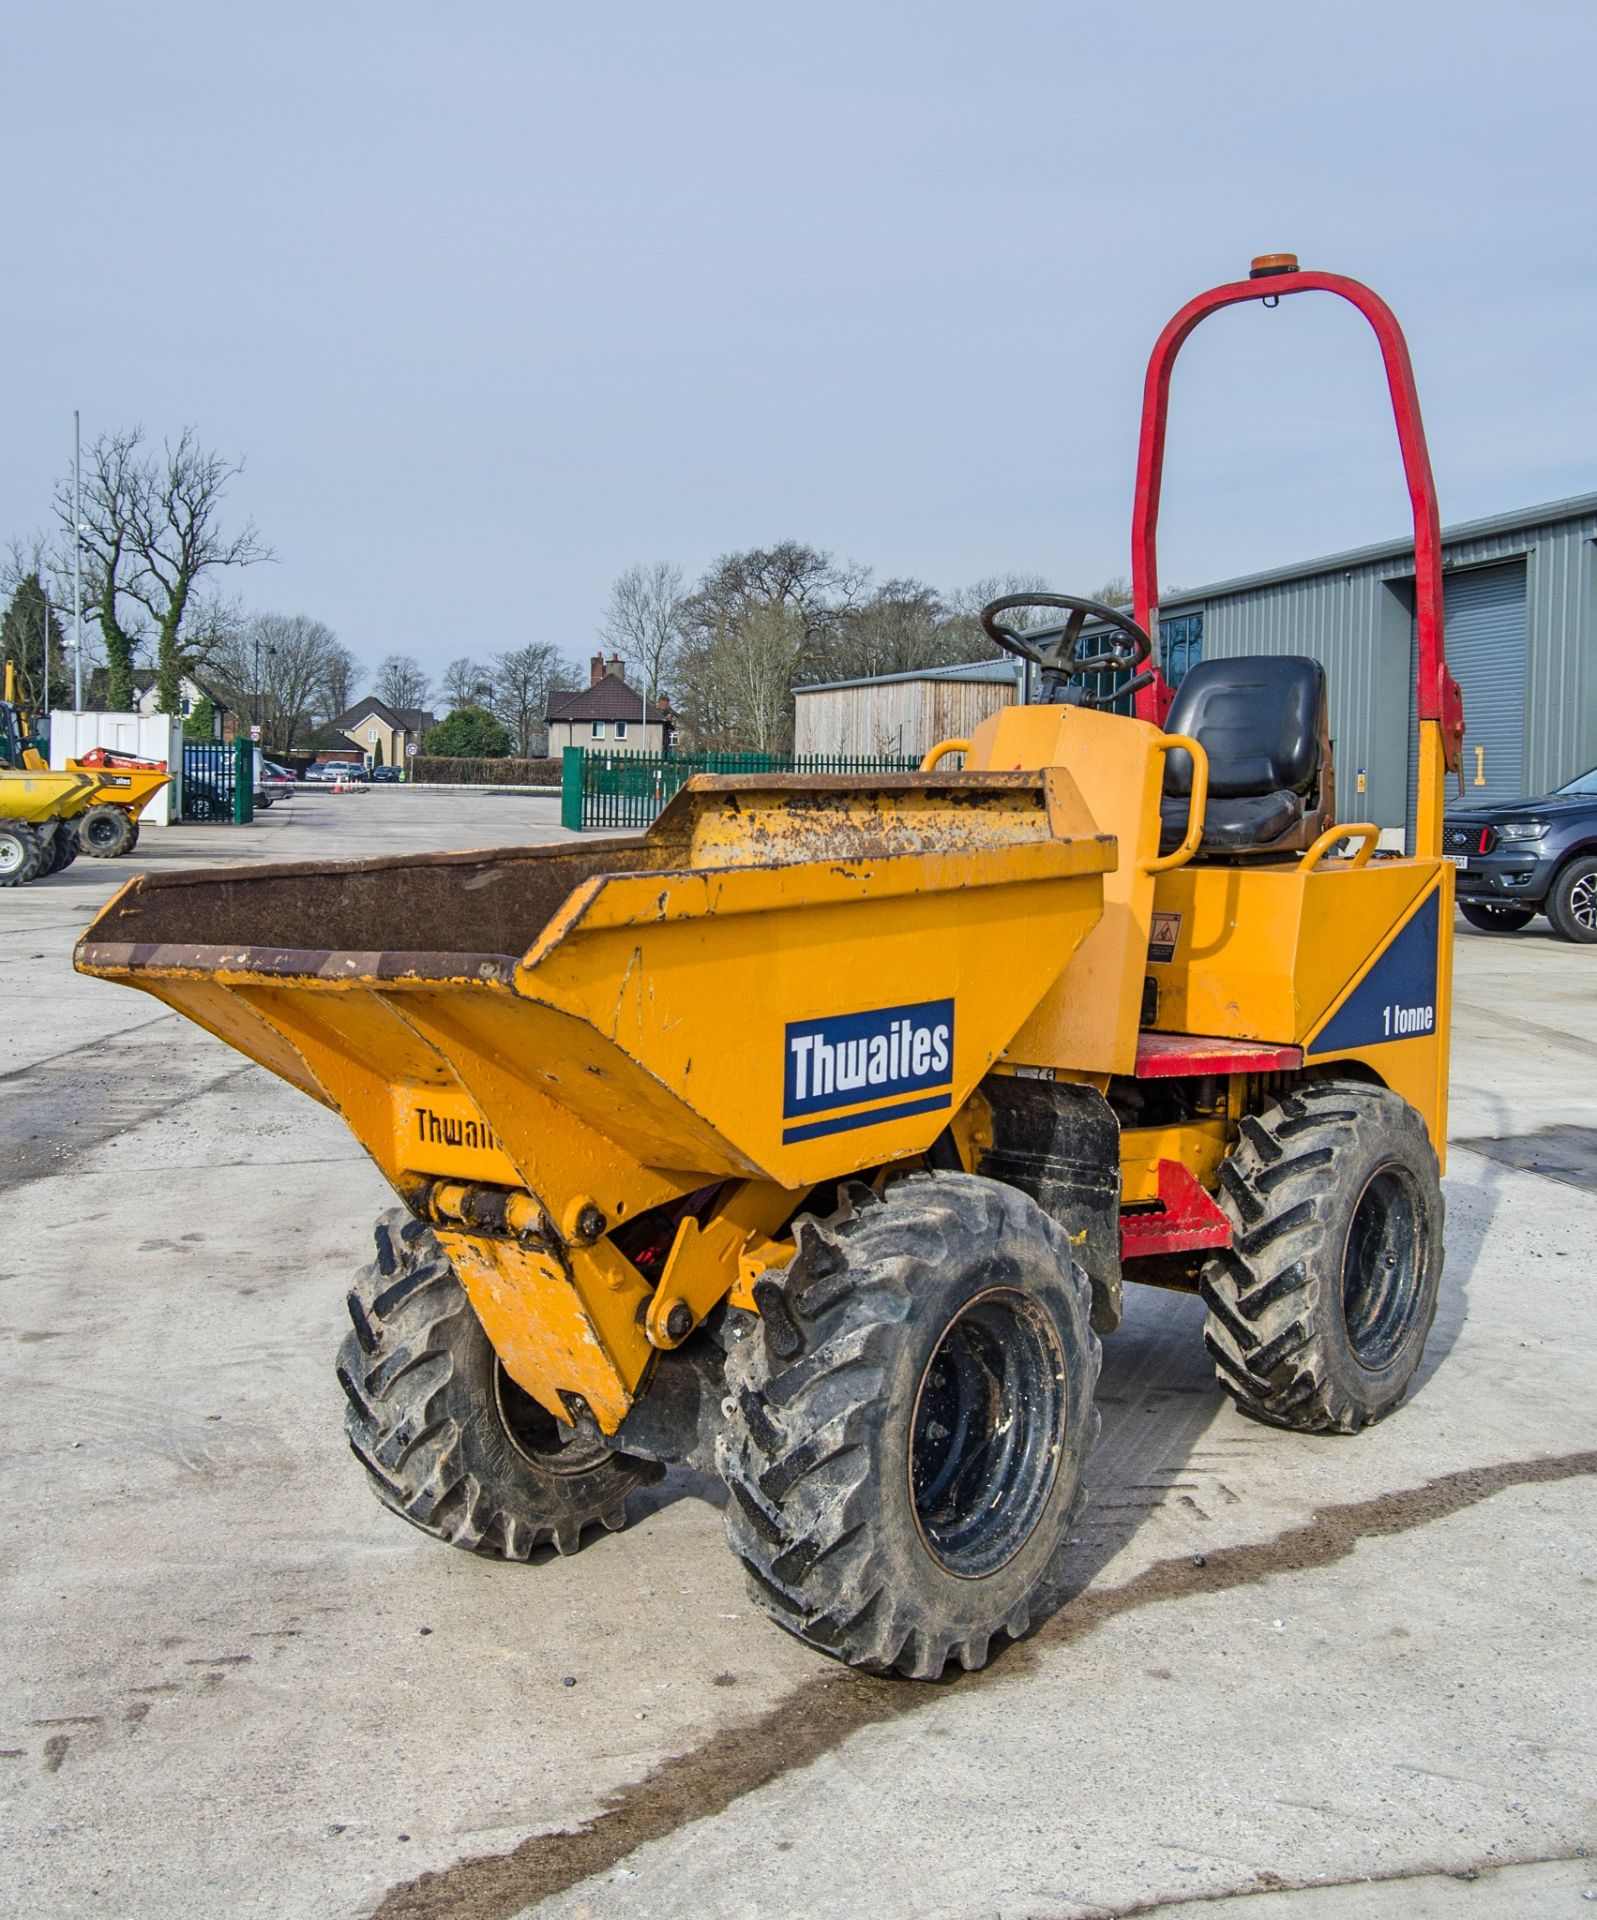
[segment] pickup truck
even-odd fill
[[[1592,769],[1547,796],[1485,806],[1454,808],[1445,815],[1441,850],[1456,868],[1456,902],[1467,923],[1484,932],[1515,932],[1525,927],[1542,911],[1562,938],[1583,943],[1597,943],[1597,769]]]

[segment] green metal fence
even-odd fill
[[[185,823],[198,822],[249,824],[254,818],[254,749],[247,737],[232,741],[184,742],[180,788],[181,817]]]
[[[660,756],[596,752],[592,749],[566,748],[562,760],[562,824],[569,829],[647,826],[694,773],[729,775],[779,772],[871,774],[912,771],[919,767],[918,757],[789,756],[755,752],[708,752]]]

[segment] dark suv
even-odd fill
[[[1459,806],[1445,815],[1442,853],[1455,864],[1457,905],[1470,925],[1485,931],[1513,932],[1527,926],[1538,912],[1545,912],[1557,934],[1574,941],[1597,944],[1597,772],[1595,768],[1546,797],[1472,808]]]

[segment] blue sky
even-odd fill
[[[0,161],[8,239],[0,416],[0,542],[44,524],[77,405],[87,434],[140,420],[248,456],[231,498],[277,548],[279,562],[235,577],[245,604],[324,617],[365,661],[399,649],[430,665],[538,639],[584,654],[615,573],[634,560],[675,559],[693,574],[723,550],[790,537],[945,587],[1019,567],[1080,592],[1125,569],[1137,409],[1147,348],[1180,301],[1276,248],[1373,283],[1409,330],[1447,521],[1597,488],[1591,76],[1597,69],[1597,10],[1589,5],[1019,5],[563,5],[151,1],[60,5],[12,15]],[[1189,585],[1394,534],[1406,510],[1373,344],[1337,302],[1304,300],[1222,316],[1196,335],[1178,370],[1161,545],[1166,585]]]

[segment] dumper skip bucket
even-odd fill
[[[416,1207],[439,1181],[514,1197],[550,1240],[567,1247],[718,1179],[756,1179],[790,1190],[928,1149],[1058,975],[1102,910],[1102,875],[1116,860],[1065,770],[1036,773],[694,778],[643,837],[584,844],[138,877],[105,908],[78,945],[79,969],[145,989],[341,1114],[398,1190]]]

